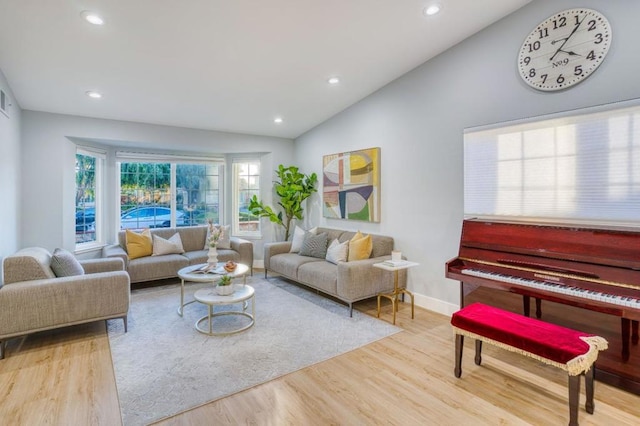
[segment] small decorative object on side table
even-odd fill
[[[403,269],[407,269],[419,265],[418,263],[405,260],[389,260],[383,262],[374,264],[373,266],[387,271],[393,272],[394,276],[394,290],[390,293],[382,293],[378,294],[377,302],[377,317],[380,318],[380,311],[381,307],[380,303],[381,297],[387,298],[392,302],[393,318],[393,323],[395,326],[396,317],[396,313],[398,309],[398,298],[400,294],[408,294],[411,299],[411,318],[414,319],[414,297],[412,293],[403,288],[398,288],[398,272]]]

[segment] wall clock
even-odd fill
[[[541,91],[555,91],[565,89],[582,81],[594,72],[604,59],[610,47],[612,34],[609,22],[602,14],[594,10],[583,8],[577,8],[559,12],[551,16],[539,24],[527,37],[522,45],[518,57],[518,66],[520,75],[527,84]]]

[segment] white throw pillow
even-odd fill
[[[179,232],[175,234],[167,240],[156,235],[153,235],[153,251],[152,256],[164,255],[169,254],[179,254],[184,253],[184,249]]]
[[[326,255],[326,259],[328,262],[336,264],[341,261],[347,261],[348,256],[349,242],[348,240],[342,243],[339,242],[338,239],[334,239],[328,247]]]
[[[217,248],[224,249],[229,249],[231,248],[230,243],[230,225],[223,225],[225,226],[220,226],[220,227],[222,231],[219,238],[217,246]]]
[[[314,235],[318,234],[317,233],[317,226],[308,231],[306,231],[298,226],[296,226],[294,232],[292,239],[292,242],[290,250],[291,253],[295,253],[299,252],[303,245],[305,236],[307,232],[309,232]]]

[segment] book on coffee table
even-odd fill
[[[192,273],[197,274],[225,274],[228,272],[221,266],[219,267],[206,264],[205,265],[192,271]]]

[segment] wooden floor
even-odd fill
[[[360,425],[364,424],[413,425],[433,424],[442,425],[562,425],[568,423],[567,378],[563,372],[519,355],[484,345],[482,367],[473,363],[473,341],[466,341],[462,377],[456,380],[453,373],[453,339],[448,317],[417,308],[414,321],[410,317],[410,306],[402,304],[397,323],[404,331],[364,347],[250,389],[160,421],[158,425],[223,425],[227,424],[278,425]],[[108,341],[103,321],[34,335],[9,342],[7,359],[0,361],[0,423],[10,425],[121,425],[121,421]],[[582,391],[579,418],[582,425],[631,425],[640,423],[640,397],[600,383],[596,383],[595,413],[591,416],[584,411],[584,390]],[[357,304],[357,309],[375,315],[375,300]],[[383,307],[383,319],[391,320],[389,304]]]

